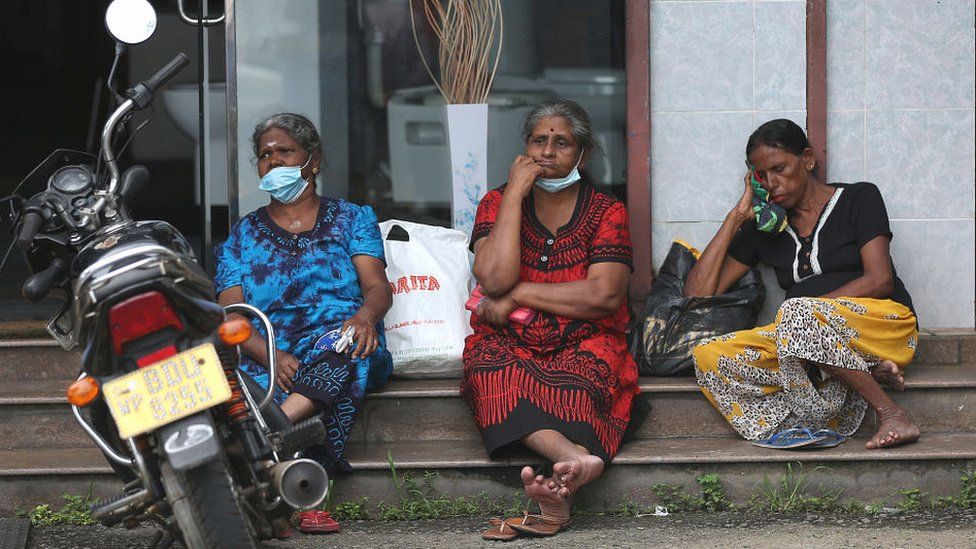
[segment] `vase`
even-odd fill
[[[470,235],[473,228],[478,204],[487,191],[487,136],[488,104],[448,104],[446,110],[451,167],[452,197],[452,223],[454,228]]]

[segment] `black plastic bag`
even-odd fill
[[[701,342],[713,337],[754,327],[765,296],[765,289],[759,272],[752,268],[725,294],[706,297],[683,297],[683,288],[687,275],[696,262],[695,255],[682,243],[674,242],[654,282],[640,314],[636,316],[630,330],[630,350],[636,361],[641,375],[660,376],[677,376],[690,374],[693,370],[692,350]]]

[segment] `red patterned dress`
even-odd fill
[[[617,452],[630,416],[632,401],[639,392],[637,366],[627,351],[625,332],[629,317],[626,303],[612,315],[596,320],[577,320],[539,311],[528,325],[510,324],[494,328],[472,314],[471,322],[474,333],[467,338],[463,356],[464,372],[460,390],[473,412],[489,455],[541,429],[554,429],[608,463]],[[536,218],[531,192],[525,200],[521,222],[521,282],[554,283],[584,280],[589,266],[601,262],[617,262],[632,266],[632,255],[627,216],[624,204],[583,182],[571,220],[554,235]],[[488,193],[479,204],[471,244],[490,233],[502,201],[504,186]]]

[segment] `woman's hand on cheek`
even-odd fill
[[[536,179],[541,176],[544,172],[543,168],[536,163],[532,158],[524,155],[519,155],[515,160],[511,166],[508,180],[509,187],[522,196],[526,196],[531,189]]]
[[[375,322],[372,322],[362,314],[358,313],[342,324],[342,334],[351,326],[355,328],[350,354],[351,358],[356,359],[368,357],[377,349],[379,343],[378,334],[375,327]]]
[[[281,350],[276,350],[276,381],[279,387],[287,391],[291,392],[293,389],[292,379],[301,365],[294,356]]]
[[[499,298],[490,298],[486,297],[481,303],[476,311],[479,317],[491,325],[498,326],[502,326],[508,323],[508,316],[519,306],[509,294]]]
[[[745,187],[743,195],[740,198],[734,209],[735,214],[743,221],[747,221],[753,217],[752,205],[752,201],[754,193],[751,183],[751,170],[747,170],[744,179]]]

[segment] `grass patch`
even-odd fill
[[[899,493],[903,496],[903,500],[898,505],[898,509],[904,512],[908,512],[917,511],[923,508],[924,504],[923,500],[927,498],[927,494],[916,488],[899,490]]]
[[[965,471],[961,479],[962,487],[961,495],[958,502],[959,505],[965,508],[972,509],[976,509],[976,470]]]
[[[356,501],[350,501],[335,503],[330,500],[328,505],[338,520],[361,520],[376,519],[393,521],[492,515],[517,516],[526,508],[527,501],[523,493],[518,493],[509,501],[492,498],[483,493],[470,496],[448,497],[438,492],[434,485],[437,476],[437,472],[425,472],[419,477],[411,471],[403,474],[399,473],[390,452],[388,454],[391,478],[397,493],[397,500],[393,502],[381,501],[372,506],[366,497]]]
[[[919,510],[923,508],[938,509],[951,509],[955,508],[968,509],[976,509],[976,470],[963,470],[961,478],[961,491],[959,495],[940,497],[936,499],[930,498],[928,494],[917,489],[906,489],[897,491],[904,498],[898,505],[899,510],[910,512]]]
[[[869,515],[878,515],[884,508],[883,502],[874,501],[864,507],[864,512]]]
[[[696,480],[702,488],[701,505],[701,510],[706,511],[720,511],[733,510],[734,506],[729,500],[717,474],[706,474],[697,477]]]
[[[663,483],[656,484],[650,488],[661,506],[666,508],[670,513],[703,511],[710,512],[735,510],[735,507],[728,498],[720,478],[717,474],[704,474],[696,477],[696,481],[702,491],[697,494],[688,494],[682,486]],[[637,506],[633,506],[639,510],[634,515],[652,511],[650,509],[644,509]]]
[[[624,501],[611,508],[602,507],[589,509],[577,504],[573,515],[640,516],[653,513],[656,505],[666,507],[670,513],[740,511],[758,513],[829,513],[873,516],[892,511],[913,512],[925,509],[976,509],[976,470],[962,470],[960,494],[934,500],[916,487],[895,491],[890,498],[900,497],[900,501],[875,501],[867,503],[842,498],[843,490],[813,486],[809,475],[799,463],[787,464],[785,473],[777,476],[766,476],[754,489],[748,505],[738,508],[729,499],[719,475],[712,473],[697,475],[698,493],[690,493],[681,485],[662,483],[651,486],[656,502],[638,501]],[[396,500],[373,503],[366,498],[338,503],[329,502],[328,507],[338,520],[410,520],[474,516],[519,516],[531,503],[519,489],[511,498],[493,498],[482,492],[472,496],[449,497],[438,492],[435,486],[437,472],[400,473],[388,454],[391,478],[397,493]],[[829,468],[817,467],[813,472]]]
[[[368,520],[370,517],[369,511],[368,498],[364,497],[359,501],[350,501],[338,503],[331,511],[335,518],[340,521],[345,520]]]
[[[25,513],[30,520],[33,526],[45,526],[62,524],[73,525],[91,525],[96,523],[91,514],[90,506],[98,500],[92,497],[92,489],[90,486],[88,494],[84,495],[63,494],[62,497],[65,502],[60,509],[55,510],[48,504],[37,505]]]
[[[843,491],[839,489],[835,490],[826,490],[821,487],[817,495],[810,495],[806,492],[809,488],[810,481],[801,463],[795,467],[789,462],[786,474],[780,476],[776,481],[771,481],[767,474],[751,498],[748,506],[750,510],[758,512],[796,513],[819,512],[847,512],[861,505],[855,503],[840,504],[840,497]]]

